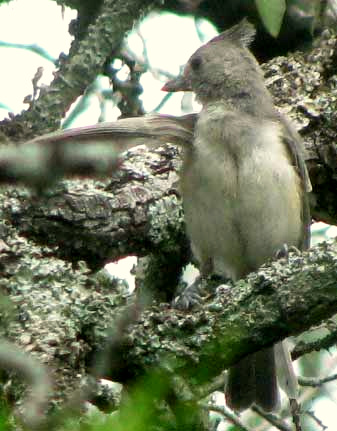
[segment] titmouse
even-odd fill
[[[214,273],[229,277],[234,281],[244,277],[276,254],[285,244],[302,250],[308,248],[310,239],[309,229],[310,218],[307,194],[311,187],[303,156],[303,150],[300,137],[284,117],[275,109],[271,96],[264,83],[263,74],[256,60],[247,48],[255,35],[254,27],[245,20],[220,34],[197,50],[190,58],[181,76],[165,84],[163,91],[194,91],[202,107],[194,128],[194,142],[185,152],[181,181],[181,185],[187,232],[190,238],[194,255],[199,262],[202,275]],[[226,392],[226,403],[235,410],[243,410],[255,403],[267,411],[276,410],[280,401],[276,375],[276,364],[280,364],[283,386],[290,398],[296,398],[297,384],[286,345],[280,343],[244,358],[229,370]]]
[[[254,27],[245,20],[220,34],[195,52],[186,65],[183,75],[163,86],[166,91],[194,91],[203,107],[200,113],[178,117],[158,114],[83,127],[41,136],[26,144],[62,144],[87,141],[112,142],[114,150],[121,151],[141,143],[157,146],[164,142],[171,142],[184,147],[185,153],[181,182],[187,232],[190,238],[194,254],[200,264],[201,272],[204,276],[213,273],[229,277],[235,281],[253,271],[287,245],[303,249],[308,248],[310,239],[309,229],[310,218],[307,194],[311,187],[304,161],[301,139],[287,120],[276,111],[271,96],[265,87],[262,72],[255,59],[247,48],[255,35]],[[246,357],[229,370],[226,397],[228,405],[236,410],[242,410],[255,403],[267,411],[276,410],[279,399],[276,376],[276,367],[281,371],[279,382],[290,398],[296,398],[297,385],[288,350],[283,342]]]

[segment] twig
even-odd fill
[[[289,399],[290,409],[293,421],[295,428],[296,431],[302,431],[302,428],[300,418],[301,409],[300,405],[296,399]]]
[[[311,352],[316,351],[327,349],[336,344],[337,340],[337,329],[335,326],[333,329],[329,328],[330,333],[324,337],[319,339],[312,342],[299,342],[294,348],[291,353],[292,360],[295,360],[304,355]],[[327,326],[328,324],[330,322],[327,322]]]
[[[108,75],[113,87],[113,93],[119,96],[116,98],[117,102],[117,106],[121,112],[121,116],[118,118],[124,118],[143,115],[145,112],[143,108],[141,99],[139,97],[143,90],[140,81],[141,75],[145,72],[144,68],[140,67],[134,59],[128,55],[123,54],[119,49],[111,54],[113,58],[120,58],[124,65],[125,63],[130,71],[126,80],[122,80],[117,77],[118,69],[114,68],[111,64],[106,67],[105,73]]]
[[[256,406],[252,406],[252,410],[281,431],[292,431],[290,427],[280,418],[274,414],[270,413],[267,413],[260,408]]]
[[[320,387],[324,384],[335,380],[337,379],[337,373],[333,374],[324,378],[314,378],[302,377],[298,377],[298,381],[301,386]]]
[[[9,369],[21,375],[27,382],[30,387],[29,395],[24,404],[22,413],[19,414],[20,419],[23,423],[32,428],[37,428],[44,419],[44,415],[48,400],[51,393],[52,386],[47,369],[41,364],[23,351],[18,347],[4,339],[1,339],[0,344],[0,367],[7,370]]]
[[[307,410],[305,413],[315,421],[322,429],[323,430],[329,429],[328,428],[328,427],[322,423],[322,421],[318,418],[317,417],[314,413],[315,412],[311,411]]]
[[[252,430],[245,425],[244,425],[242,421],[238,418],[238,416],[233,413],[225,407],[223,406],[219,406],[214,404],[200,403],[200,406],[209,411],[213,411],[222,415],[230,422],[236,426],[239,430],[246,431],[250,431]]]
[[[145,59],[138,56],[127,46],[126,46],[120,51],[123,56],[125,56],[132,57],[139,66],[151,72],[155,78],[162,77],[166,78],[167,79],[172,79],[176,77],[177,76],[163,69],[159,68],[152,67]]]
[[[87,176],[100,176],[111,174],[118,166],[118,154],[113,144],[108,142],[106,143],[91,143],[84,146],[79,143],[46,145],[45,146],[33,143],[27,146],[13,147],[4,147],[0,149],[0,182],[9,183],[21,183],[38,188],[44,188],[51,185],[62,177],[68,175]]]
[[[196,392],[196,396],[198,399],[202,399],[208,396],[212,393],[216,391],[222,391],[224,390],[225,382],[225,377],[226,373],[225,371],[213,379],[211,383],[206,385],[201,386]]]
[[[25,44],[0,41],[0,47],[21,49],[30,51],[39,55],[43,58],[55,64],[57,60],[52,56],[44,49],[38,45],[36,44]]]

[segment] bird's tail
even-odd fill
[[[275,352],[274,347],[269,347],[246,357],[229,369],[227,383],[225,392],[227,405],[232,409],[236,411],[241,411],[249,408],[253,404],[257,405],[268,412],[277,410],[280,402],[279,393],[277,382],[276,369]]]

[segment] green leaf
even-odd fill
[[[267,30],[273,37],[277,37],[279,33],[282,23],[284,14],[286,10],[286,0],[255,0],[256,6],[258,10],[259,14],[264,25]]]

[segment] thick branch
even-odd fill
[[[301,255],[292,255],[289,263],[278,261],[267,267],[262,268],[248,277],[248,283],[241,281],[231,288],[227,286],[219,287],[213,301],[192,313],[180,313],[164,306],[153,308],[144,313],[143,318],[133,329],[123,342],[126,347],[123,357],[123,367],[111,370],[112,378],[117,380],[134,377],[142,373],[150,366],[165,366],[169,363],[173,370],[192,379],[196,385],[220,373],[222,369],[234,363],[243,356],[291,335],[297,335],[336,313],[337,297],[336,271],[337,267],[337,240],[328,244],[324,243]]]
[[[85,259],[91,267],[101,266],[104,262],[130,254],[142,255],[157,251],[162,247],[186,247],[177,243],[177,238],[184,238],[182,231],[182,214],[175,184],[178,177],[180,160],[178,152],[168,145],[167,150],[147,151],[143,148],[127,153],[124,164],[106,187],[100,183],[83,185],[67,183],[65,191],[55,190],[48,193],[47,199],[35,201],[35,205],[28,199],[16,196],[13,218],[18,224],[20,231],[47,244],[59,245],[62,256],[74,260]],[[309,152],[308,164],[313,185],[312,202],[312,210],[314,218],[337,224],[336,192],[337,188],[336,127],[337,121],[336,114],[337,86],[334,66],[337,58],[336,51],[335,38],[322,39],[320,45],[308,54],[297,53],[291,56],[274,59],[265,66],[267,81],[279,107],[287,111],[301,129]]]
[[[60,246],[58,253],[63,257],[73,261],[86,260],[92,268],[100,267],[108,261],[132,254],[142,256],[159,250],[163,253],[173,252],[178,255],[181,248],[186,248],[184,237],[183,216],[180,199],[177,195],[178,172],[180,163],[177,149],[171,145],[150,151],[141,146],[129,152],[126,160],[109,184],[96,182],[87,182],[85,187],[82,182],[67,182],[63,186],[53,190],[43,197],[34,199],[26,192],[21,193],[16,189],[6,189],[4,200],[8,202],[7,208],[10,214],[10,218],[21,232],[36,239],[45,244]]]
[[[317,43],[317,47],[308,52],[297,52],[286,57],[278,57],[263,65],[268,88],[274,96],[276,105],[292,119],[303,137],[308,154],[307,164],[313,187],[311,206],[313,217],[317,220],[321,220],[331,224],[337,224],[337,201],[336,197],[337,183],[337,148],[336,144],[337,138],[337,40],[336,36],[329,36],[328,31]]]
[[[192,313],[185,313],[174,310],[167,303],[149,308],[125,336],[120,338],[120,348],[112,350],[114,366],[109,375],[116,380],[125,382],[143,373],[151,366],[170,366],[174,372],[180,372],[189,377],[197,384],[219,374],[224,368],[246,354],[289,335],[299,333],[335,314],[337,297],[336,293],[337,242],[317,246],[303,256],[291,255],[289,264],[279,261],[249,277],[250,285],[241,280],[234,286],[220,286],[213,298]],[[52,250],[46,247],[39,248],[33,243],[19,236],[8,223],[0,223],[1,240],[0,245],[0,284],[2,291],[7,292],[15,307],[15,313],[6,314],[6,323],[2,328],[1,335],[8,337],[52,368],[56,391],[55,398],[62,398],[79,384],[79,375],[85,376],[94,351],[103,349],[107,331],[115,320],[117,315],[124,312],[125,299],[121,285],[100,274],[92,278],[83,264],[76,271],[68,264],[54,258]],[[15,207],[14,194],[11,201]]]

